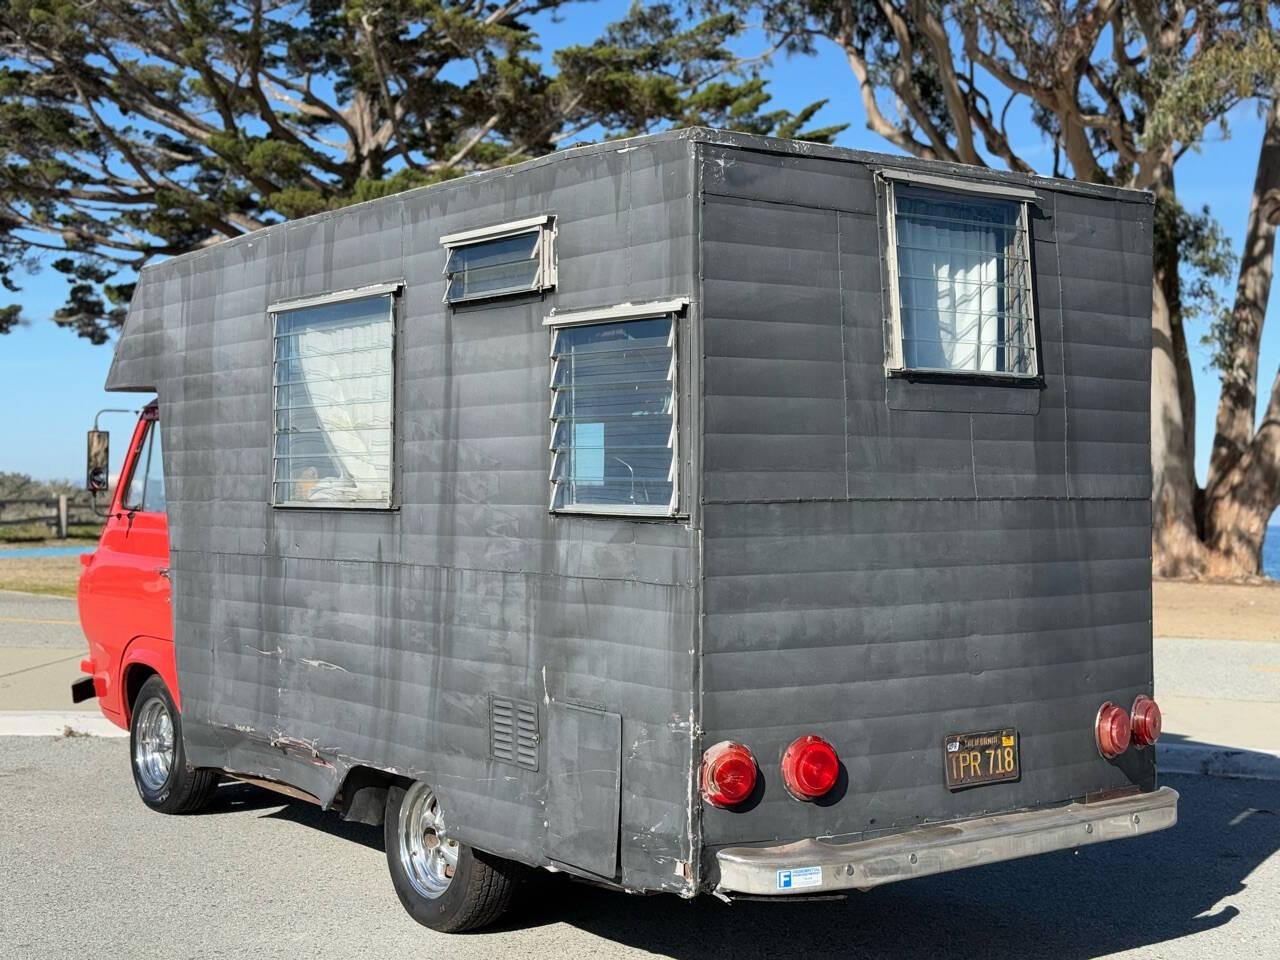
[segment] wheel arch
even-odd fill
[[[181,704],[172,641],[146,636],[138,636],[129,641],[122,654],[120,670],[123,712],[126,723],[130,722],[135,699],[142,686],[151,675],[159,675],[167,687],[176,707],[181,711]]]
[[[392,786],[408,787],[413,781],[407,777],[369,766],[358,765],[350,768],[345,775],[339,792],[341,815],[344,820],[374,826],[383,825],[387,791]]]

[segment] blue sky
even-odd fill
[[[111,346],[94,346],[45,320],[64,299],[66,284],[62,276],[48,271],[27,280],[18,299],[33,322],[0,339],[0,471],[24,472],[43,479],[83,477],[85,432],[99,408],[140,406],[145,396],[109,393],[102,390],[111,357]],[[1238,249],[1247,218],[1249,198],[1263,127],[1254,104],[1237,109],[1230,118],[1231,138],[1225,141],[1215,132],[1201,150],[1184,158],[1177,168],[1178,192],[1188,209],[1208,205]],[[855,84],[841,52],[826,44],[815,57],[777,58],[768,70],[775,105],[797,110],[815,99],[830,99],[814,124],[850,123],[837,142],[842,146],[889,152],[887,143],[867,130]],[[572,12],[557,23],[543,17],[540,30],[547,52],[568,44],[590,42],[608,22],[624,14],[625,4],[609,2],[570,8]],[[1198,343],[1204,325],[1198,324],[1189,329],[1197,391],[1197,469],[1203,480],[1217,399],[1217,376],[1209,367],[1209,352]],[[1264,402],[1280,360],[1280,324],[1275,319],[1280,293],[1274,287],[1268,312],[1273,319],[1263,339],[1260,391]],[[1051,148],[1023,118],[1014,118],[1011,128],[1016,150],[1045,173],[1051,168]],[[129,417],[106,418],[113,429],[113,467],[118,463],[131,425]],[[738,44],[744,54],[762,48],[763,38],[750,34]]]

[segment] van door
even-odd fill
[[[89,639],[96,672],[107,671],[109,678],[103,708],[122,715],[127,705],[121,702],[118,666],[128,643],[140,635],[172,641],[167,518],[160,427],[157,408],[151,405],[143,413],[127,453],[120,480],[97,549],[83,575],[80,590],[81,620]]]

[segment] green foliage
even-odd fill
[[[1154,259],[1158,262],[1180,264],[1177,304],[1173,304],[1185,320],[1208,319],[1210,328],[1201,341],[1216,348],[1212,365],[1221,369],[1231,317],[1230,307],[1222,295],[1223,285],[1232,278],[1237,264],[1237,258],[1224,231],[1207,206],[1196,212],[1189,211],[1170,194],[1157,195],[1153,231]]]
[[[1264,24],[1260,30],[1244,29],[1220,36],[1197,57],[1167,79],[1156,96],[1142,133],[1143,144],[1170,142],[1196,143],[1209,123],[1218,123],[1224,136],[1228,134],[1226,112],[1233,104],[1252,98],[1272,96],[1280,89],[1280,46],[1273,31]]]
[[[82,500],[86,498],[83,489],[70,481],[38,481],[26,474],[0,471],[0,501],[55,498],[63,494]]]
[[[698,21],[666,4],[635,5],[595,43],[557,51],[547,69],[534,30],[538,18],[569,12],[569,0],[144,0],[0,0],[0,286],[16,291],[15,278],[42,266],[66,275],[68,299],[52,319],[97,343],[122,322],[134,272],[153,259],[184,253],[260,227],[545,154],[577,136],[616,137],[667,126],[703,124],[828,141],[840,128],[810,126],[821,102],[796,113],[767,109],[770,94],[754,65],[737,58],[727,45],[744,27],[739,15],[713,11]],[[20,309],[0,309],[0,333],[22,321]]]

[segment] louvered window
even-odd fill
[[[564,325],[554,328],[551,421],[551,507],[554,511],[646,515],[671,515],[677,509],[679,456],[676,375],[676,320],[673,312],[607,322]]]
[[[274,324],[273,407],[274,425],[272,502],[279,507],[389,507],[392,499],[394,355],[394,284],[372,289],[372,295],[339,294],[272,306]]]
[[[449,235],[441,237],[441,243],[448,251],[444,271],[446,279],[445,301],[453,304],[540,292],[553,288],[556,283],[555,236],[554,219],[548,215]]]

